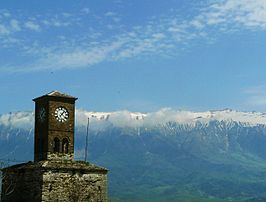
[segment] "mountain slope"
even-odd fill
[[[183,111],[174,111],[167,108],[154,113],[132,113],[127,111],[104,113],[77,110],[76,137],[75,144],[76,159],[82,159],[84,155],[84,150],[87,118],[90,117],[89,146],[89,159],[94,163],[107,167],[109,171],[109,188],[112,201],[263,201],[266,196],[266,132],[265,117],[264,113],[246,112],[240,112],[229,110],[196,113]],[[31,160],[33,155],[33,114],[29,112],[18,112],[0,116],[0,158],[4,159]]]

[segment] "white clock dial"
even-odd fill
[[[46,112],[44,108],[41,108],[38,113],[38,118],[40,122],[44,122],[44,121],[46,117]]]
[[[64,122],[67,121],[68,117],[69,119],[69,114],[66,108],[62,107],[57,107],[59,108],[56,108],[55,112],[55,116],[56,120],[60,122]]]

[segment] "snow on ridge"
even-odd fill
[[[124,111],[104,112],[91,112],[84,110],[76,109],[76,126],[86,126],[87,124],[88,118],[90,118],[91,128],[103,128],[106,126],[112,125],[120,127],[142,127],[140,126],[150,127],[169,122],[175,122],[181,124],[187,124],[192,126],[199,122],[207,124],[211,121],[216,121],[237,122],[245,124],[252,126],[260,124],[266,125],[266,114],[259,112],[244,112],[233,110],[228,109],[217,111],[196,112],[190,111],[186,111],[174,110],[170,108],[164,108],[156,112],[145,113]],[[0,115],[0,125],[2,125],[20,128],[32,128],[34,121],[34,112],[16,112],[14,113],[9,113]]]
[[[34,113],[32,112],[17,112],[11,113],[11,112],[6,114],[0,115],[0,125],[8,126],[12,127],[21,128],[33,128],[34,118]]]
[[[88,118],[90,118],[90,122],[93,127],[94,125],[94,128],[98,128],[103,126],[107,126],[111,124],[122,127],[126,126],[131,127],[135,127],[142,126],[143,122],[144,118],[145,120],[146,114],[137,112],[122,111],[108,112],[90,112],[83,110],[76,109],[76,116],[77,120],[76,121],[77,125],[82,126],[86,126],[88,121]]]
[[[237,122],[245,124],[252,126],[260,124],[266,125],[266,114],[259,112],[244,112],[228,109],[217,111],[196,112],[190,111],[186,111],[174,110],[170,108],[164,108],[156,112],[145,113],[124,111],[106,112],[90,112],[82,110],[77,110],[77,125],[87,125],[87,119],[89,116],[91,123],[108,121],[116,126],[127,126],[131,127],[146,126],[154,126],[159,124],[163,124],[169,122],[175,122],[181,124],[195,125],[198,122],[204,123],[208,123],[211,121],[216,121]]]

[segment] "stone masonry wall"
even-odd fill
[[[3,180],[1,201],[3,202],[7,202],[27,201],[31,202],[36,201],[40,201],[41,195],[41,174],[40,170],[33,169],[6,169],[3,173],[4,178]]]
[[[50,160],[58,160],[65,161],[69,160],[69,161],[73,159],[74,158],[74,154],[72,153],[65,154],[61,153],[56,153],[48,152],[47,154],[47,158]]]
[[[86,174],[74,171],[64,172],[48,171],[43,174],[42,199],[41,201],[46,202],[56,201],[61,202],[61,201],[78,202],[107,202],[107,178],[105,174],[93,173]]]
[[[5,177],[2,188],[2,195],[1,202],[56,202],[107,202],[107,169],[85,162],[59,161],[41,161],[39,162],[31,162],[15,165],[4,169],[3,174]]]

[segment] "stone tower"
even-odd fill
[[[4,169],[3,174],[5,178],[2,184],[2,195],[1,200],[5,202],[14,202],[18,201],[33,202],[56,202],[71,201],[76,202],[80,201],[97,202],[107,202],[107,169],[82,161],[74,161],[74,134],[75,112],[75,102],[77,98],[55,91],[39,97],[35,98],[35,123],[34,158],[34,162],[30,162],[16,165]]]
[[[57,92],[58,91],[54,91],[46,95],[33,99],[35,102],[35,138],[34,157],[34,161],[46,160],[57,159],[73,160],[74,150],[74,128],[75,106],[75,102],[77,98]]]

